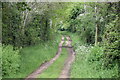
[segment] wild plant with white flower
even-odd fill
[[[89,53],[90,50],[88,49],[91,48],[84,45],[80,45],[82,46],[77,46],[79,47],[75,50],[76,52],[76,53],[80,54],[84,54]]]

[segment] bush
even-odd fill
[[[7,46],[3,46],[2,53],[2,69],[3,77],[6,76],[10,76],[8,77],[15,75],[13,74],[17,74],[16,73],[19,69],[20,58],[19,51],[18,50],[14,50],[13,47],[14,46],[9,45]]]
[[[102,67],[103,63],[103,58],[104,60],[103,55],[104,48],[103,47],[95,46],[78,46],[76,50],[75,49],[76,54],[76,58],[75,61],[72,66],[71,73],[71,78],[118,78],[118,72],[119,68],[118,70],[118,65],[116,65],[111,68],[104,68]]]
[[[106,30],[104,34],[104,42],[105,50],[104,51],[105,53],[104,58],[105,56],[104,61],[104,66],[107,67],[109,66],[109,68],[111,64],[116,63],[120,65],[119,63],[120,59],[120,53],[119,55],[120,51],[120,39],[119,34],[120,36],[119,24],[116,23],[119,23],[119,19],[117,17],[116,20],[115,20],[111,22],[106,26]]]
[[[88,56],[89,56],[88,59],[89,62],[100,61],[103,55],[103,48],[98,46],[95,46],[90,48],[90,52]]]

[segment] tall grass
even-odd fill
[[[37,77],[41,78],[58,78],[64,66],[64,63],[68,55],[68,54],[67,50],[63,48],[62,51],[62,52],[58,59],[47,69],[41,74]]]
[[[49,60],[55,56],[57,51],[59,42],[60,42],[61,37],[59,34],[54,41],[50,41],[45,43],[33,46],[28,47],[21,49],[20,53],[21,57],[21,61],[20,68],[19,72],[15,75],[11,76],[13,77],[18,78],[24,78],[26,77],[34,71],[43,63]]]
[[[118,65],[114,66],[110,68],[103,68],[103,59],[102,59],[104,52],[103,53],[104,48],[105,47],[103,47],[88,45],[85,43],[84,42],[77,33],[64,32],[61,34],[68,35],[70,36],[72,40],[72,44],[76,53],[76,57],[75,61],[72,65],[71,72],[71,78],[113,78],[118,77]]]
[[[102,63],[103,65],[102,60],[103,48],[98,46],[93,46],[95,47],[91,46],[86,46],[88,47],[84,46],[78,46],[77,50],[76,48],[76,52],[77,56],[76,54],[76,59],[73,65],[72,66],[71,77],[74,78],[113,78],[118,77],[118,67],[117,65],[113,67],[110,69],[106,69],[102,68]]]

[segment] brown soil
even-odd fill
[[[66,38],[67,39],[66,44],[67,45],[63,46],[62,45],[64,42],[64,37],[62,37],[61,42],[60,42],[58,50],[56,56],[49,61],[44,63],[35,71],[28,76],[25,80],[35,80],[35,78],[39,75],[53,63],[54,63],[54,61],[58,59],[61,53],[62,49],[62,48],[66,48],[68,51],[68,57],[64,63],[64,66],[58,79],[59,80],[68,80],[70,77],[70,71],[71,65],[75,58],[75,53],[71,44],[72,42],[72,41],[68,35]]]
[[[72,42],[72,41],[69,36],[65,37],[67,38],[66,45],[66,49],[67,47],[68,53],[69,55],[64,64],[64,65],[63,69],[60,75],[58,80],[63,80],[64,77],[64,80],[68,80],[70,77],[70,71],[71,65],[75,58],[75,53],[71,44]]]
[[[59,45],[58,52],[57,50],[56,56],[49,61],[44,63],[35,71],[28,76],[25,80],[33,80],[46,69],[57,59],[58,59],[58,58],[61,53],[62,49],[62,45],[64,42],[64,37],[62,37],[62,39]]]

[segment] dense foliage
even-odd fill
[[[104,63],[105,61],[105,66],[108,66],[110,64],[111,66],[114,62],[114,64],[119,63],[120,66],[119,60],[120,62],[120,36],[119,38],[120,32],[119,27],[119,23],[120,19],[119,21],[117,16],[116,20],[113,21],[109,23],[106,27],[105,36],[104,34],[105,39],[104,37],[105,41],[104,40],[105,44],[105,55],[104,56],[105,60]]]
[[[2,3],[2,11],[3,9],[2,16],[2,23],[3,21],[2,26],[2,34],[3,32],[2,36],[4,36],[2,39],[3,43],[9,44],[20,45],[21,43],[20,44],[21,40],[19,36],[21,35],[20,32],[20,28],[19,30],[20,26],[21,22],[20,24],[21,21],[20,12],[18,9],[16,9],[17,4],[13,5],[13,4],[6,3]]]
[[[68,28],[69,31],[75,33],[75,32],[80,34],[81,40],[82,38],[85,42],[86,43],[92,44],[95,43],[100,44],[105,47],[105,51],[104,49],[105,54],[104,58],[106,59],[105,62],[106,65],[111,64],[111,60],[113,64],[116,59],[118,63],[119,61],[119,51],[120,45],[119,41],[120,41],[119,35],[120,35],[119,25],[120,18],[118,16],[120,15],[119,10],[120,10],[119,6],[120,4],[119,2],[117,3],[94,3],[96,4],[88,3],[82,3],[76,4],[74,8],[71,11],[71,13],[68,19],[70,26]],[[102,45],[103,44],[105,45]]]
[[[59,39],[57,36],[56,31],[57,29],[55,25],[59,23],[57,22],[61,20],[57,20],[61,14],[56,14],[62,12],[56,12],[58,11],[55,6],[60,6],[57,8],[62,9],[60,5],[62,4],[58,3],[55,3],[57,4],[51,3],[35,3],[17,2],[19,3],[11,2],[3,2],[2,5],[2,31],[3,55],[3,66],[2,64],[3,70],[2,68],[3,73],[3,77],[25,77],[29,74],[41,64],[46,61],[53,57],[57,51],[56,52],[57,48]],[[25,47],[31,47],[29,46],[33,46],[33,48],[28,48],[28,52],[22,51]],[[35,49],[34,48],[34,46],[39,44],[39,48]],[[30,67],[27,65],[29,65],[29,61],[33,63]],[[33,52],[31,55],[29,49],[31,49],[31,53],[33,50]],[[27,69],[29,69],[25,72],[23,71]],[[28,56],[29,56],[29,58],[25,58]],[[20,63],[18,62],[19,60],[21,61]],[[20,53],[17,51],[20,50]],[[28,59],[32,59],[31,61]],[[35,52],[34,50],[35,50],[37,51]],[[36,60],[33,59],[37,58],[36,59]],[[21,63],[23,61],[25,62]],[[41,58],[39,57],[42,56]],[[41,62],[38,61],[40,60]],[[18,74],[19,76],[16,75]],[[56,40],[57,38],[58,40]],[[28,54],[30,55],[27,55]],[[32,66],[33,65],[35,66]]]
[[[58,3],[36,3],[36,2],[30,3],[30,2],[16,2],[15,4],[14,2],[4,2],[2,3],[2,43],[3,43],[3,64],[2,65],[3,67],[3,76],[12,76],[14,74],[20,71],[19,70],[23,71],[21,74],[24,73],[22,76],[26,76],[31,73],[33,71],[33,69],[37,68],[39,64],[38,64],[39,62],[38,61],[33,59],[34,58],[37,57],[38,60],[42,60],[45,61],[49,59],[45,59],[47,57],[45,54],[42,54],[43,52],[46,51],[45,53],[48,54],[49,51],[52,51],[50,49],[54,49],[53,51],[56,51],[56,46],[51,48],[46,49],[46,45],[44,45],[48,43],[49,44],[51,40],[51,43],[55,43],[53,42],[54,39],[59,39],[55,37],[57,36],[58,32],[66,35],[70,35],[73,40],[74,49],[79,50],[75,52],[79,53],[76,59],[78,59],[78,60],[76,60],[75,65],[77,65],[77,67],[79,67],[80,65],[79,63],[84,63],[85,60],[85,64],[86,66],[91,65],[89,67],[92,66],[91,68],[87,68],[88,70],[85,71],[86,75],[89,70],[89,69],[96,70],[92,72],[99,72],[99,75],[96,76],[92,76],[90,75],[90,77],[102,77],[103,76],[105,78],[106,77],[118,77],[118,74],[117,74],[119,70],[118,69],[117,67],[120,67],[120,38],[119,35],[120,35],[120,2],[109,2],[103,3],[60,3],[59,1]],[[35,62],[35,64],[32,64],[36,66],[30,67],[26,73],[24,73],[24,70],[28,68],[28,65],[25,65],[25,61],[26,61],[27,64],[27,61],[29,62],[26,58],[28,56],[27,54],[31,55],[32,57],[29,58],[29,59],[33,59],[33,62]],[[24,50],[25,47],[30,47],[31,46],[34,47],[36,45],[40,44],[40,50],[38,50],[38,47],[37,47],[37,50],[35,49],[37,52],[30,48],[28,48],[27,52],[21,51]],[[21,57],[21,62],[22,60],[25,60],[21,66],[19,66],[20,57]],[[103,71],[103,73],[109,73],[110,72],[110,75],[106,76],[100,73]],[[38,55],[46,56],[44,59],[39,57]],[[42,51],[42,53],[41,54],[39,54],[39,51]],[[21,68],[21,66],[26,66],[24,68]],[[49,57],[52,58],[53,54]],[[21,56],[26,55],[25,57],[21,57]],[[47,45],[47,46],[53,46],[53,45]],[[20,54],[18,50],[20,50],[21,52]],[[79,71],[78,68],[75,71]],[[43,47],[43,50],[42,50],[41,45]],[[85,53],[85,54],[80,54],[80,53]],[[64,31],[68,33],[64,33]],[[58,44],[57,42],[55,42],[56,44]],[[33,51],[34,54],[31,53]],[[108,72],[105,71],[110,70]],[[87,47],[85,46],[84,45],[87,45]],[[75,35],[72,35],[72,34],[75,34]],[[74,72],[74,69],[73,69],[73,72]],[[115,73],[112,75],[112,73]],[[76,35],[78,36],[76,37]],[[81,45],[83,45],[82,47]],[[91,47],[90,45],[92,45]],[[29,50],[29,49],[31,49],[31,50]],[[86,50],[88,50],[87,52]],[[9,56],[11,56],[10,58]],[[82,62],[81,60],[83,60]],[[84,67],[82,69],[84,69]],[[41,63],[42,64],[42,62]]]
[[[24,13],[26,10],[30,12],[30,7],[29,9],[28,4],[24,3],[4,3],[2,4],[3,8],[3,26],[2,24],[3,28],[3,43],[6,44],[10,44],[18,47],[23,46],[32,45],[38,43],[40,42],[38,41],[45,41],[49,39],[50,39],[50,34],[51,36],[49,22],[50,22],[47,16],[47,14],[40,15],[36,13],[30,15],[34,17],[31,18],[31,22],[28,22],[25,27],[23,24],[24,23],[23,20],[24,15],[23,17],[22,13],[26,14]]]
[[[119,77],[118,70],[118,68],[119,70],[118,65],[115,65],[111,68],[103,68],[104,62],[103,64],[103,59],[101,58],[104,53],[103,48],[104,50],[104,48],[97,46],[85,46],[81,45],[83,46],[80,45],[76,50],[77,56],[76,55],[76,60],[72,66],[71,77],[72,78],[98,78],[98,80],[100,79],[101,80],[101,78],[117,78]]]
[[[2,64],[3,62],[2,67],[2,75],[11,76],[12,76],[18,72],[16,71],[19,71],[20,64],[19,66],[20,62],[20,55],[18,50],[14,50],[13,47],[14,46],[9,45],[7,46],[3,46],[2,53],[2,57],[3,55],[2,60]]]
[[[83,50],[83,52],[81,51],[76,52],[79,53],[78,56],[83,56],[76,59],[78,60],[75,63],[75,65],[80,66],[81,64],[86,65],[91,65],[91,70],[95,71],[99,71],[98,72],[99,75],[93,76],[94,75],[90,75],[90,77],[103,77],[101,78],[108,77],[119,77],[120,58],[120,36],[119,38],[120,32],[120,17],[119,19],[120,13],[119,14],[120,8],[119,9],[120,2],[117,3],[95,3],[94,5],[89,3],[87,4],[80,4],[79,8],[79,10],[77,6],[76,8],[72,10],[72,17],[70,17],[71,22],[70,23],[72,26],[69,27],[69,31],[75,32],[80,34],[80,38],[83,38],[85,42],[92,44],[95,43],[95,47],[91,49],[85,49],[89,51],[86,52]],[[76,72],[78,68],[77,69],[73,69],[73,73],[72,73],[74,76],[72,77],[76,77],[75,76],[74,74],[75,72],[77,77],[81,75],[77,75],[78,73]],[[87,74],[88,71],[88,74],[90,69],[89,69],[85,71],[83,71],[84,75],[81,74],[82,76],[80,77],[85,77],[85,73]],[[80,61],[82,57],[85,57],[85,59],[83,59],[88,61]],[[109,76],[100,74],[102,73],[105,74],[109,74]],[[81,53],[89,53],[85,55],[80,54]],[[81,13],[81,15],[79,11],[83,12]],[[82,50],[83,49],[85,48],[83,46]],[[77,48],[77,49],[81,49],[81,48]],[[108,70],[108,72],[105,71]],[[102,49],[100,48],[103,47]],[[81,7],[82,5],[82,9]],[[96,44],[97,42],[97,46]],[[93,70],[92,68],[93,66]],[[84,63],[86,64],[83,64]],[[84,67],[85,69],[85,66]]]

